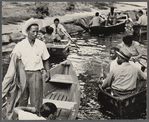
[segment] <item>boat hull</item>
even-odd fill
[[[125,30],[125,21],[124,21],[122,22],[121,22],[115,25],[105,26],[100,26],[90,27],[90,33],[93,34],[97,35],[100,34],[108,34],[120,32],[124,32]]]
[[[50,59],[49,59],[51,63],[53,63],[57,61],[55,60],[60,60],[61,61],[66,60],[69,54],[70,50],[69,47],[70,49],[69,44],[70,46],[70,41],[68,40],[63,40],[59,43],[49,44],[51,43],[46,44],[47,46],[48,51],[50,55]]]
[[[146,106],[146,97],[147,89],[144,89],[142,90],[138,93],[134,93],[134,94],[122,97],[115,97],[108,93],[109,92],[104,91],[100,91],[98,94],[98,100],[102,107],[103,110],[104,108],[104,111],[109,111],[113,114],[119,119],[125,119],[136,118],[138,114],[140,116],[139,111],[144,110],[145,110]],[[135,114],[135,118],[134,116]]]
[[[51,80],[48,82],[44,83],[44,101],[47,101],[55,103],[58,108],[58,118],[57,116],[56,120],[73,120],[76,118],[78,111],[80,103],[80,87],[78,79],[76,74],[70,61],[67,60],[59,64],[50,71],[51,76]]]

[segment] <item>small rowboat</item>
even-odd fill
[[[59,59],[66,60],[68,55],[69,55],[69,48],[71,41],[69,40],[62,40],[59,42],[47,43],[46,45],[48,50],[50,54],[50,62],[55,62],[55,60]]]
[[[58,110],[58,118],[57,116],[56,120],[73,120],[76,118],[78,111],[80,103],[80,87],[78,79],[71,63],[69,60],[67,60],[59,64],[53,68],[52,68],[50,72],[51,76],[51,80],[48,82],[44,83],[44,97],[43,102],[51,102],[55,104],[57,106]]]
[[[116,21],[118,22],[114,25],[102,26],[98,26],[90,27],[89,30],[90,28],[90,33],[93,34],[97,35],[100,34],[109,34],[118,32],[122,32],[125,31],[125,25],[126,21],[122,20],[123,21],[119,20],[121,21]]]
[[[108,111],[113,114],[119,119],[131,119],[129,118],[133,119],[137,119],[139,118],[135,118],[137,117],[140,115],[140,111],[142,112],[146,111],[146,103],[147,91],[146,87],[143,87],[142,89],[143,83],[142,81],[138,86],[139,92],[133,93],[133,94],[121,97],[116,97],[111,95],[110,93],[110,89],[102,90],[98,93],[98,100],[101,105],[103,110],[107,112]],[[134,116],[135,114],[135,117]]]
[[[76,74],[70,61],[68,60],[65,61],[60,63],[50,70],[51,78],[51,80],[47,82],[44,82],[43,83],[43,103],[48,102],[54,103],[57,107],[58,108],[56,121],[57,120],[75,120],[75,119],[77,115],[80,104],[80,85]],[[6,117],[6,103],[7,105],[6,99],[4,102],[3,100],[2,111],[2,115],[4,121]],[[44,81],[44,73],[43,75],[43,81]],[[30,106],[30,101],[29,104]],[[16,114],[18,114],[17,112]],[[14,119],[16,119],[15,117]]]
[[[106,27],[104,23],[104,25],[102,24],[99,26],[90,27],[89,29],[91,34],[96,34],[94,35],[103,34],[109,34],[118,32],[122,32],[125,31],[125,26],[127,18],[127,17],[128,16],[124,15],[119,17],[118,16],[117,21],[115,25],[107,25]]]

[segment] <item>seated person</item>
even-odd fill
[[[89,27],[91,27],[100,26],[103,21],[104,21],[103,18],[100,17],[98,12],[96,12],[95,14],[95,18],[94,16],[93,18],[89,23]]]
[[[118,58],[116,51],[119,52],[119,48],[115,47],[112,47],[110,51],[111,62],[110,65],[110,71],[114,68],[118,66],[117,61],[117,56]]]
[[[130,63],[135,66],[139,68],[140,69],[142,69],[142,71],[145,70],[143,66],[139,63],[138,64],[139,58],[143,57],[142,56],[142,51],[140,45],[137,41],[134,41],[132,36],[130,35],[125,36],[123,37],[123,41],[120,45],[119,43],[120,48],[124,48],[132,54],[132,56],[130,60]]]
[[[110,50],[110,59],[111,59],[110,63],[105,69],[104,74],[105,72],[104,76],[108,76],[106,75],[114,68],[118,66],[117,61],[117,55],[116,51],[119,52],[119,48],[115,47],[112,47]]]
[[[134,22],[133,23],[133,31],[134,29],[133,35],[135,39],[135,40],[140,41],[139,39],[140,35],[140,30],[141,28],[145,30],[147,30],[147,15],[143,14],[143,11],[141,10],[139,11],[138,12],[138,17],[139,17],[138,21]]]
[[[46,30],[46,34],[45,32],[44,39],[45,43],[53,43],[55,38],[56,37],[52,34],[53,32],[53,28],[49,26],[46,26],[45,28]]]
[[[66,30],[63,25],[58,22],[60,22],[58,18],[56,18],[55,20],[54,18],[54,23],[49,26],[52,27],[54,29],[52,34],[55,36],[56,40],[59,40],[60,42],[60,40],[65,38],[65,34]]]
[[[106,23],[106,27],[109,23],[111,25],[115,25],[117,20],[117,15],[114,11],[114,7],[111,7],[110,9],[110,13],[108,15]]]
[[[18,120],[16,119],[23,120],[55,120],[56,118],[57,106],[56,108],[55,104],[48,102],[44,103],[40,108],[40,112],[38,116],[35,108],[36,107],[16,107],[13,112],[12,118],[14,119],[12,120]]]
[[[118,56],[117,62],[119,66],[112,69],[111,71],[106,78],[102,85],[100,85],[98,86],[102,89],[108,88],[106,87],[111,87],[111,95],[116,96],[120,96],[129,95],[136,92],[137,84],[142,81],[145,82],[147,78],[146,77],[141,70],[140,70],[129,63],[129,61],[131,57],[131,53],[124,48],[122,48],[120,52],[117,52]]]

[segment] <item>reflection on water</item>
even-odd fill
[[[101,74],[101,70],[106,67],[110,60],[109,59],[109,52],[111,47],[116,46],[120,43],[122,42],[123,33],[108,35],[110,36],[105,36],[101,35],[97,36],[92,36],[87,33],[79,33],[76,35],[72,35],[73,38],[77,38],[77,43],[79,46],[81,48],[77,51],[75,47],[71,47],[70,49],[70,53],[67,59],[71,60],[71,61],[78,76],[80,84],[82,84],[81,87],[81,102],[77,118],[77,120],[83,120],[88,119],[92,120],[101,119],[116,119],[116,117],[102,111],[100,105],[97,100],[98,87],[97,83],[96,83]],[[2,74],[3,78],[6,73],[10,59],[9,57],[10,53],[11,52],[6,53],[3,53],[2,66],[3,64],[3,72]],[[142,119],[146,118],[146,113],[142,112],[143,113],[139,115],[141,116],[135,116]],[[143,45],[141,45],[143,50],[144,49],[147,54],[147,47]]]

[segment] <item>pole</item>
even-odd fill
[[[72,41],[70,42],[73,42],[77,48],[81,48],[71,39],[71,37],[66,31],[62,30],[61,30],[66,36],[68,38]]]

